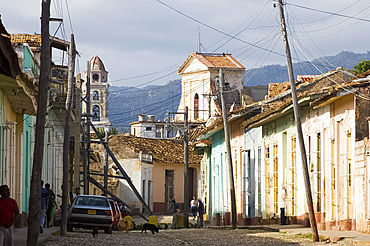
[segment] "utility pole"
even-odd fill
[[[311,190],[308,169],[308,165],[306,156],[306,152],[303,135],[300,115],[295,82],[293,73],[292,62],[288,40],[287,35],[284,15],[283,6],[282,0],[278,0],[279,4],[279,9],[283,36],[283,40],[285,44],[285,48],[287,60],[289,79],[291,88],[292,98],[294,109],[294,114],[296,123],[298,139],[300,147],[301,156],[303,173],[304,183],[305,181],[306,198],[308,207],[311,227],[313,237],[313,241],[315,242],[319,241],[317,226],[314,211]]]
[[[189,154],[188,139],[188,106],[185,107],[184,118],[184,226],[185,228],[189,228],[189,189],[188,191],[189,185],[189,165],[188,158]]]
[[[71,34],[71,41],[70,46],[68,50],[68,88],[66,101],[65,105],[66,109],[65,125],[64,130],[63,153],[63,178],[62,201],[62,212],[61,223],[60,236],[66,236],[67,232],[67,218],[68,190],[69,192],[68,185],[68,173],[70,161],[69,160],[70,135],[70,121],[71,107],[73,95],[74,87],[73,89],[74,81],[74,77],[75,59],[76,53],[75,49],[74,34]]]
[[[90,137],[90,118],[91,114],[90,101],[90,63],[91,62],[87,61],[86,83],[86,95],[84,99],[86,107],[86,113],[85,117],[86,117],[84,128],[84,151],[83,162],[84,184],[84,194],[89,194],[89,178],[88,180],[90,169],[89,171],[90,164],[89,166],[90,160],[90,146],[91,142]]]
[[[229,172],[229,182],[231,198],[231,204],[232,224],[232,228],[235,229],[237,228],[236,201],[235,192],[233,171],[232,158],[231,152],[230,137],[229,128],[226,104],[224,98],[223,93],[223,89],[225,85],[224,82],[224,75],[221,68],[220,68],[219,72],[220,94],[222,106],[222,112],[224,127],[224,132],[226,148],[226,161],[228,166]]]
[[[209,92],[208,94],[203,94],[202,93],[203,97],[207,97],[208,99],[208,118],[211,118],[212,114],[211,113],[211,99],[214,95]]]
[[[75,87],[75,101],[76,105],[75,110],[76,114],[75,121],[75,148],[74,152],[75,157],[74,166],[74,180],[73,187],[75,188],[80,187],[80,149],[81,145],[80,145],[81,123],[81,75],[79,72],[76,76]]]
[[[188,106],[186,106],[185,109],[184,113],[178,112],[169,112],[169,116],[171,114],[184,114],[184,206],[183,210],[184,218],[184,226],[185,228],[189,228],[189,165],[188,158],[189,154],[188,139]]]
[[[36,129],[35,136],[35,143],[33,164],[31,182],[29,204],[29,213],[27,221],[28,222],[27,237],[27,246],[36,246],[38,243],[38,238],[40,230],[40,219],[41,197],[41,177],[44,148],[44,138],[46,117],[48,88],[49,87],[50,69],[51,64],[50,57],[51,57],[49,28],[50,8],[50,4],[51,0],[42,0],[41,29],[41,49],[40,72],[39,89],[38,93],[37,106]]]

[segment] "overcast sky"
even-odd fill
[[[69,40],[73,29],[79,55],[77,73],[86,69],[86,63],[92,56],[97,55],[101,58],[109,75],[110,85],[137,86],[147,84],[163,84],[171,80],[180,78],[175,72],[191,52],[199,50],[198,40],[200,35],[201,52],[230,53],[248,69],[273,64],[286,64],[281,33],[278,8],[273,7],[273,0],[163,0],[159,1],[152,0],[52,0],[51,16],[64,19],[64,28],[57,31],[57,37]],[[370,22],[362,20],[313,11],[308,8],[364,19],[370,20],[370,2],[366,0],[326,0],[322,1],[312,0],[290,0],[285,8],[290,37],[293,56],[301,60],[310,60],[327,55],[335,55],[343,50],[363,53],[369,50]],[[40,33],[41,0],[0,0],[2,22],[9,33]],[[56,32],[58,23],[51,23],[50,31],[52,35]],[[53,59],[60,62],[63,54],[55,53]],[[291,4],[304,6],[304,9]],[[237,39],[229,39],[235,35]]]

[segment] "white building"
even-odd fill
[[[206,122],[210,117],[221,114],[221,106],[219,93],[219,83],[218,81],[219,71],[221,68],[224,74],[225,86],[224,91],[229,93],[225,93],[225,101],[228,106],[234,105],[238,106],[241,104],[240,90],[243,89],[243,79],[245,68],[234,58],[229,54],[201,53],[192,52],[178,70],[177,72],[182,78],[182,89],[178,112],[184,112],[185,107],[188,106],[189,116],[189,122]],[[175,121],[183,121],[183,115],[177,114],[175,117]]]

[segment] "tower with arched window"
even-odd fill
[[[95,56],[90,59],[89,64],[89,71],[84,71],[84,78],[85,82],[87,81],[87,76],[89,76],[90,82],[90,112],[92,116],[91,119],[95,127],[100,128],[108,129],[111,125],[109,121],[108,115],[109,97],[109,91],[108,74],[102,61],[98,56]],[[86,83],[82,83],[82,93],[84,97],[86,94]],[[86,104],[82,104],[82,109],[83,113],[86,113]]]
[[[182,78],[181,82],[182,86],[181,97],[178,109],[178,112],[184,112],[185,107],[188,107],[189,114],[188,118],[190,122],[205,122],[211,117],[221,115],[221,106],[219,94],[219,85],[218,80],[219,70],[222,69],[224,73],[225,82],[224,95],[226,103],[229,107],[232,105],[237,106],[241,104],[240,92],[243,87],[245,66],[243,66],[234,58],[230,54],[202,53],[192,52],[178,70],[177,72]],[[183,121],[183,115],[177,114],[175,117],[177,121]]]

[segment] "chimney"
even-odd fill
[[[154,115],[148,115],[148,121],[150,122],[154,122]]]
[[[144,122],[146,119],[146,115],[144,114],[139,114],[139,122]]]

